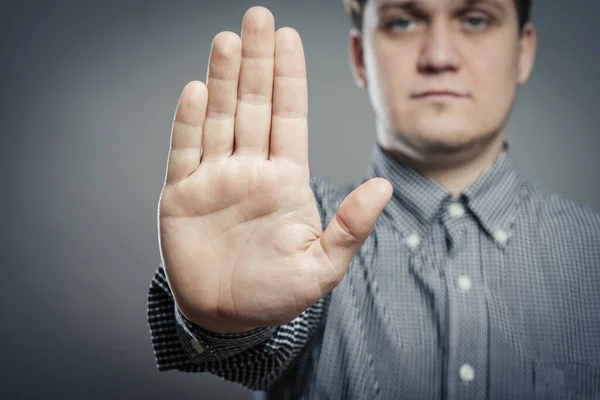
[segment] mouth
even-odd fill
[[[429,90],[415,93],[410,96],[414,99],[421,100],[440,100],[463,99],[469,97],[468,94],[450,90]]]

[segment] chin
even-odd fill
[[[468,126],[464,124],[419,124],[413,127],[404,129],[400,126],[396,131],[397,138],[396,139],[407,144],[421,154],[428,154],[449,155],[463,153],[468,153],[479,147],[484,146],[490,142],[493,138],[495,134],[483,134],[479,131],[474,130],[472,125]]]

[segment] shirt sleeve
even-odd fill
[[[175,303],[175,317],[178,334],[185,349],[187,354],[197,363],[221,360],[242,352],[259,344],[270,338],[275,331],[276,327],[259,328],[248,332],[233,334],[220,334],[207,331],[187,319],[180,311]]]
[[[175,369],[186,372],[209,372],[253,390],[268,390],[273,382],[277,379],[302,351],[321,322],[324,311],[325,297],[321,299],[288,324],[277,327],[259,328],[252,331],[236,334],[219,334],[206,331],[190,322],[178,311],[168,284],[163,267],[159,266],[151,283],[148,294],[148,321],[150,329],[152,345],[158,370],[163,371]]]
[[[328,295],[322,298],[289,323],[278,327],[258,328],[247,332],[231,334],[220,334],[207,331],[188,320],[178,309],[169,286],[163,266],[159,265],[151,282],[148,292],[148,307],[147,314],[155,360],[159,371],[176,370],[187,372],[208,372],[253,390],[268,391],[273,384],[303,351],[322,322]],[[316,180],[311,179],[311,183],[320,211],[321,203]],[[321,212],[322,224],[325,220]]]

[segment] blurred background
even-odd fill
[[[212,36],[224,29],[239,32],[242,15],[248,7],[258,4],[271,8],[278,26],[292,26],[301,33],[306,53],[309,82],[310,163],[312,171],[324,173],[338,184],[364,177],[374,139],[374,123],[366,94],[354,86],[347,62],[347,37],[350,23],[339,0],[117,1],[22,1],[3,1],[0,15],[1,143],[0,163],[4,177],[1,200],[3,233],[2,245],[0,395],[3,399],[23,398],[114,399],[151,398],[194,399],[249,399],[248,391],[209,375],[174,372],[157,373],[146,320],[146,293],[159,259],[156,220],[157,202],[163,180],[173,114],[182,87],[192,79],[204,80]],[[514,158],[523,173],[548,188],[600,209],[600,114],[598,107],[600,96],[600,24],[600,1],[578,0],[576,5],[565,1],[535,1],[533,17],[540,35],[537,62],[531,81],[521,92],[510,125],[509,140]]]

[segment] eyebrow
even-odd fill
[[[406,1],[388,1],[378,7],[378,10],[380,13],[388,9],[401,9],[414,10],[419,8],[419,1],[415,0],[408,0]]]
[[[407,0],[403,1],[399,0],[400,1],[387,1],[378,8],[379,13],[380,13],[388,9],[401,9],[413,11],[418,10],[422,10],[423,2],[418,0]],[[470,7],[480,4],[488,5],[496,9],[501,12],[505,12],[505,5],[497,0],[464,0],[465,6]]]
[[[504,12],[505,10],[505,5],[501,2],[497,0],[466,0],[466,6],[470,7],[479,4],[485,4],[497,9],[499,11]]]

